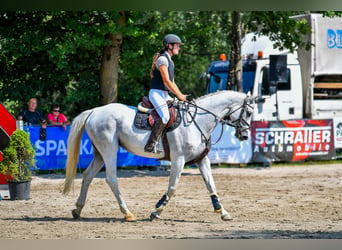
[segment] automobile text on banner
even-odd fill
[[[252,140],[253,162],[260,162],[283,161],[289,162],[292,161],[330,159],[334,158],[337,155],[334,147],[333,122],[332,118],[326,120],[302,120],[280,121],[252,122]]]
[[[69,134],[70,126],[67,127],[67,130],[59,126],[47,126],[47,136],[45,141],[39,140],[39,136],[40,126],[24,126],[24,130],[30,133],[31,144],[36,148],[36,167],[40,170],[47,170],[64,169],[67,156],[67,139]],[[127,151],[120,147],[117,156],[117,166],[159,166],[160,164],[159,160],[137,156]],[[84,131],[81,141],[80,154],[78,168],[87,168],[93,158],[93,148],[88,136]]]

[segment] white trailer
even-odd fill
[[[301,68],[303,92],[303,109],[305,118],[322,119],[328,119],[336,117],[342,117],[342,17],[324,17],[320,14],[311,14],[293,17],[297,19],[306,19],[311,27],[312,33],[305,37],[306,41],[313,44],[310,50],[298,49],[298,58]]]

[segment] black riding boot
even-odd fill
[[[160,117],[154,124],[151,132],[150,137],[147,143],[144,148],[145,152],[154,152],[156,151],[155,148],[156,143],[161,135],[166,125],[162,123],[162,121]]]

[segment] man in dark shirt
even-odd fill
[[[40,111],[36,110],[37,105],[37,101],[36,98],[32,98],[28,101],[27,106],[28,104],[28,109],[23,110],[19,113],[18,120],[23,120],[24,124],[27,125],[40,125],[41,123],[41,127],[39,135],[40,140],[45,141],[46,137],[46,129],[47,123],[42,114]]]
[[[28,109],[23,110],[19,113],[18,120],[23,120],[24,123],[28,125],[37,125],[46,123],[46,121],[43,117],[42,113],[40,111],[36,110],[37,105],[37,101],[36,98],[32,98],[28,101],[27,106],[28,104]]]

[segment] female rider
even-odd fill
[[[186,101],[186,96],[179,89],[175,83],[174,78],[174,64],[171,58],[174,55],[178,55],[180,50],[181,40],[177,35],[173,34],[169,34],[164,37],[163,42],[163,49],[159,52],[154,55],[151,70],[151,88],[149,92],[149,98],[160,117],[154,124],[152,130],[150,137],[147,143],[144,148],[146,152],[156,152],[155,146],[164,129],[170,118],[167,104],[167,100],[172,99],[169,95],[170,91],[177,96],[180,101]]]

